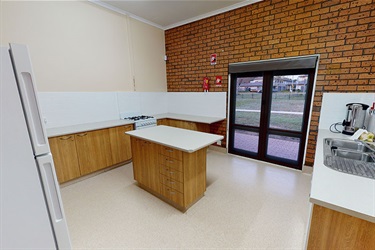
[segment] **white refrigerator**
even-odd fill
[[[53,162],[44,125],[41,120],[34,77],[27,45],[10,44],[10,47],[1,47],[1,56],[0,71],[1,75],[0,90],[0,180],[0,249],[71,249],[70,239]]]

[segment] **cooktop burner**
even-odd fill
[[[149,119],[155,118],[151,116],[139,115],[141,116],[126,117],[125,119],[136,121],[144,120]]]

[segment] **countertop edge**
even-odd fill
[[[210,124],[225,120],[227,118],[225,117],[217,117],[201,116],[197,116],[184,114],[168,113],[164,113],[162,114],[154,114],[153,116],[157,119],[172,119],[188,121],[193,122],[208,124]]]
[[[98,122],[89,123],[73,125],[70,126],[58,127],[46,129],[47,135],[48,138],[66,135],[68,134],[72,134],[90,131],[98,130],[113,127],[121,126],[126,125],[131,125],[135,123],[132,121],[124,120],[118,119],[120,120],[114,120]]]
[[[191,153],[195,152],[201,149],[209,146],[214,143],[223,139],[225,137],[223,137],[220,139],[213,141],[210,143],[204,144],[201,146],[197,148],[191,149],[186,149],[175,146],[171,144],[164,143],[156,140],[154,140],[147,138],[135,135],[128,134],[130,135],[130,136],[154,143],[176,149],[184,152]]]
[[[50,128],[46,129],[47,135],[48,138],[84,132],[102,129],[119,126],[126,125],[134,124],[135,122],[127,120],[120,119],[118,120],[113,120],[97,122],[80,124],[73,125],[67,126]],[[158,114],[152,115],[157,119],[161,119],[166,118],[171,119],[175,119],[194,122],[202,123],[206,124],[210,124],[221,121],[227,119],[220,117],[197,116],[181,114],[171,113],[164,113],[162,114]]]
[[[224,136],[213,134],[196,131],[191,130],[172,127],[160,125],[161,126],[152,127],[145,130],[136,130],[125,132],[127,134],[133,137],[137,138],[151,142],[161,145],[176,149],[184,152],[191,153],[206,147],[218,141],[223,140]],[[180,136],[178,139],[180,140],[187,135],[192,138],[198,134],[204,136],[205,134],[208,138],[206,137],[203,142],[199,142],[189,146],[185,147],[181,147],[173,141],[158,140],[158,136],[154,137],[153,133],[160,135],[163,135],[170,131],[172,131],[169,133],[173,133],[173,131],[180,131],[173,136]],[[146,134],[142,135],[138,134],[146,131],[147,130]],[[152,131],[151,134],[148,132]]]
[[[325,207],[330,209],[333,210],[361,219],[374,223],[375,223],[375,217],[374,217],[364,214],[348,209],[342,207],[326,202],[322,201],[318,199],[312,198],[310,196],[309,200],[311,203]]]

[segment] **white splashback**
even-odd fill
[[[67,126],[80,124],[119,119],[119,112],[116,92],[39,92],[38,94],[42,115],[42,119],[47,119],[46,128]]]
[[[139,114],[141,113],[140,104],[140,92],[119,92],[117,93],[118,105],[118,109],[121,117],[121,114],[125,114],[134,113],[134,115]],[[127,116],[129,115],[125,115],[125,117]]]
[[[177,113],[191,115],[202,116],[221,117],[226,118],[226,92],[168,92],[168,113]]]
[[[165,92],[143,92],[140,96],[140,104],[141,112],[142,114],[151,115],[166,113],[168,112],[168,102],[167,95],[169,95],[169,93]]]
[[[330,125],[334,123],[341,122],[346,118],[346,113],[347,111],[346,104],[351,103],[361,103],[369,105],[371,107],[373,102],[375,102],[375,93],[323,93],[323,96],[321,109],[319,123],[319,129],[329,129]]]
[[[47,120],[46,127],[51,128],[75,125],[80,124],[120,119],[123,114],[130,114],[137,115],[141,114],[148,115],[153,115],[167,113],[175,113],[200,116],[221,117],[226,118],[226,92],[213,92],[209,93],[197,92],[103,92],[38,92],[43,119]]]

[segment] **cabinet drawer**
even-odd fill
[[[159,155],[159,163],[162,165],[164,165],[177,170],[183,172],[183,166],[182,161],[176,159],[168,156],[163,155]]]
[[[183,193],[183,183],[164,175],[160,174],[160,181],[162,184],[172,188],[182,193]]]
[[[161,146],[160,149],[160,154],[174,158],[180,160],[182,160],[182,151],[168,147],[164,146]]]
[[[161,185],[161,186],[160,190],[162,195],[167,198],[178,204],[182,206],[184,205],[183,202],[183,194],[174,189],[171,188],[165,185]]]
[[[162,165],[160,165],[160,173],[166,176],[178,181],[183,182],[183,173],[179,171],[170,168],[170,167]]]

